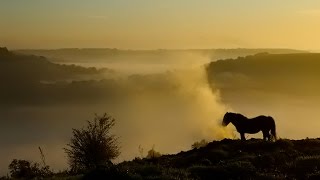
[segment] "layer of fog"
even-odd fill
[[[162,153],[173,153],[190,149],[190,145],[195,141],[204,138],[208,140],[218,139],[222,137],[224,131],[217,130],[219,122],[217,118],[223,113],[218,110],[217,114],[203,113],[207,111],[215,112],[214,109],[206,108],[193,115],[192,110],[180,108],[175,109],[168,107],[162,110],[171,109],[167,114],[183,111],[180,115],[175,115],[182,117],[191,114],[192,116],[185,119],[177,119],[168,116],[159,111],[157,115],[150,118],[151,114],[155,110],[146,112],[143,107],[133,108],[132,106],[136,104],[152,103],[150,99],[144,99],[148,102],[132,102],[132,105],[128,104],[123,106],[131,106],[130,111],[128,109],[128,114],[123,114],[121,110],[116,111],[107,105],[77,106],[31,107],[12,109],[0,109],[0,115],[2,119],[0,129],[1,145],[0,154],[2,159],[0,165],[1,169],[0,173],[7,172],[7,167],[13,158],[26,159],[40,162],[40,155],[38,151],[38,145],[45,151],[47,163],[56,170],[60,170],[67,167],[67,163],[65,154],[62,149],[68,141],[71,136],[71,129],[81,127],[85,125],[85,121],[93,118],[93,113],[113,112],[112,115],[116,117],[117,123],[113,132],[120,137],[121,147],[121,154],[118,161],[131,159],[140,155],[138,148],[140,144],[144,149],[144,156],[154,144],[156,149]],[[316,101],[310,102],[306,102],[301,99],[280,99],[270,102],[273,96],[265,94],[265,100],[258,103],[247,102],[243,99],[236,99],[232,102],[228,102],[234,111],[243,113],[249,117],[253,117],[259,115],[264,114],[273,116],[277,124],[277,133],[280,138],[300,139],[308,137],[310,138],[319,137],[319,124],[318,120],[320,113],[318,110],[320,106]],[[262,138],[262,133],[255,135],[245,135],[249,138]],[[139,118],[141,112],[149,118]],[[195,103],[193,111],[201,109],[196,107],[199,103]],[[131,117],[137,109],[138,115]],[[200,96],[199,99],[205,98],[205,96]],[[233,133],[232,127],[230,131],[226,131]],[[200,117],[195,117],[199,113]],[[201,105],[202,108],[207,106]]]
[[[94,117],[94,113],[101,114],[106,112],[116,118],[116,125],[113,133],[120,137],[121,155],[115,162],[119,162],[123,160],[129,160],[140,155],[138,149],[139,145],[144,148],[144,156],[155,144],[155,149],[164,154],[177,152],[190,149],[193,142],[203,139],[211,140],[234,137],[234,129],[231,125],[226,129],[220,126],[223,115],[228,110],[239,112],[251,117],[263,114],[272,116],[276,119],[278,135],[283,138],[294,138],[317,137],[319,126],[317,119],[320,115],[318,111],[320,104],[316,101],[308,101],[301,97],[292,97],[288,98],[284,95],[277,95],[266,92],[259,92],[255,94],[249,92],[246,97],[239,97],[236,92],[226,100],[221,97],[218,89],[212,89],[207,80],[203,64],[209,61],[209,57],[187,54],[186,57],[180,57],[175,64],[137,66],[127,63],[120,72],[130,74],[139,72],[146,73],[161,73],[166,72],[165,81],[161,85],[175,88],[165,88],[156,90],[150,87],[145,87],[130,94],[126,100],[111,104],[108,102],[97,104],[67,106],[62,104],[42,107],[21,107],[0,109],[0,156],[1,160],[0,164],[1,174],[7,171],[7,166],[13,158],[40,161],[39,146],[44,150],[48,164],[55,170],[61,170],[67,167],[67,160],[63,149],[72,135],[72,128],[78,128],[85,125],[86,120],[90,120]],[[136,89],[140,85],[127,83],[128,88]],[[255,136],[248,135],[248,137],[261,137],[261,133]],[[249,101],[250,97],[257,101]]]
[[[94,113],[101,114],[105,112],[116,118],[116,126],[113,133],[120,137],[121,155],[115,162],[120,162],[124,160],[129,160],[140,155],[138,149],[139,145],[143,148],[145,153],[155,145],[156,150],[164,154],[178,152],[184,150],[189,150],[193,142],[203,139],[210,140],[234,137],[231,128],[221,128],[221,119],[228,108],[220,102],[219,91],[213,91],[208,83],[204,64],[208,62],[210,58],[188,54],[184,57],[176,58],[177,63],[166,65],[166,73],[160,73],[156,64],[152,69],[143,70],[132,65],[131,70],[144,73],[148,71],[155,73],[163,80],[160,86],[165,86],[160,89],[143,85],[143,87],[128,80],[124,86],[133,91],[125,99],[112,104],[108,102],[97,104],[67,106],[62,104],[57,106],[8,108],[0,110],[0,116],[2,120],[0,126],[1,148],[0,152],[2,160],[0,165],[0,169],[5,169],[13,158],[39,161],[40,156],[37,148],[39,146],[44,150],[48,164],[57,171],[67,167],[67,160],[63,150],[72,134],[72,128],[82,127],[86,121],[94,118]],[[153,83],[158,83],[155,78]],[[133,72],[125,72],[129,74]]]
[[[138,74],[145,74],[162,73],[172,69],[179,70],[188,68],[194,65],[201,65],[206,63],[210,60],[208,56],[206,57],[200,53],[192,53],[184,52],[186,53],[181,53],[166,55],[158,56],[154,55],[150,56],[134,56],[122,57],[110,59],[89,59],[85,61],[79,62],[69,60],[65,62],[60,62],[63,64],[74,64],[86,67],[108,68],[114,70],[119,73],[127,75]]]

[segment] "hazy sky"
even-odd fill
[[[0,0],[0,46],[6,46],[12,49],[19,48],[50,48],[73,47],[108,47],[136,49],[181,48],[232,48],[245,47],[249,48],[262,47],[275,47],[309,49],[320,49],[320,0],[314,0],[195,0],[49,0]]]

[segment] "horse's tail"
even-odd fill
[[[271,135],[273,136],[274,140],[277,140],[276,131],[276,126],[275,121],[272,117],[268,117],[272,120],[271,123],[272,121],[271,126]]]

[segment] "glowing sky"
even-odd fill
[[[262,47],[310,49],[320,49],[320,0],[314,0],[195,0],[50,0],[0,0],[0,46],[6,46],[13,49],[18,48],[51,48],[74,47],[110,47],[130,49],[185,48],[235,48],[242,47],[251,48]]]

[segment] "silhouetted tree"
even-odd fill
[[[66,145],[69,147],[64,149],[67,154],[69,159],[69,163],[72,171],[77,172],[87,170],[97,169],[99,167],[107,166],[111,164],[111,160],[117,157],[120,153],[117,138],[116,136],[111,134],[110,130],[115,124],[115,119],[105,114],[102,116],[96,116],[92,122],[88,121],[87,127],[79,129],[73,129],[73,136],[69,144]]]

